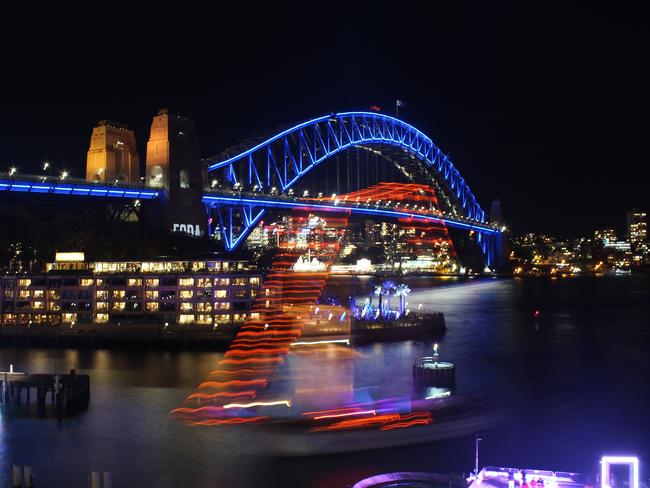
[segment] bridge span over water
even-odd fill
[[[268,208],[299,208],[323,211],[335,211],[396,218],[408,218],[432,221],[474,233],[488,266],[494,265],[500,248],[501,230],[487,221],[487,216],[467,183],[450,159],[429,137],[413,126],[399,119],[378,113],[364,112],[347,112],[325,115],[296,125],[261,141],[227,150],[208,161],[208,172],[226,182],[226,191],[205,193],[202,200],[208,212],[215,212],[227,249],[235,249],[256,225]],[[405,181],[430,185],[435,191],[441,206],[433,212],[414,212],[393,206],[378,202],[369,205],[340,202],[320,202],[291,196],[292,188],[320,166],[326,165],[344,152],[353,148],[381,154],[383,163],[393,165]],[[243,187],[254,192],[242,192]]]
[[[341,212],[378,217],[430,221],[473,234],[489,267],[499,261],[501,229],[487,220],[487,216],[465,180],[446,154],[424,133],[402,120],[379,113],[361,112],[346,112],[325,115],[296,125],[269,137],[253,140],[225,150],[219,155],[205,160],[208,178],[219,186],[204,182],[204,192],[194,192],[207,213],[201,219],[208,225],[208,235],[212,236],[212,222],[219,226],[219,235],[228,251],[238,248],[268,209],[283,210],[298,209],[328,212]],[[435,208],[412,210],[399,205],[399,201],[352,202],[309,198],[294,195],[294,190],[320,168],[338,169],[338,156],[352,150],[360,151],[380,157],[382,165],[390,166],[403,181],[429,185],[435,192],[439,205]],[[37,195],[44,194],[115,199],[164,201],[172,208],[182,203],[169,200],[169,188],[126,184],[119,182],[112,184],[71,179],[63,180],[27,175],[12,175],[0,179],[0,191]]]

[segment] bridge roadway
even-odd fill
[[[391,205],[383,203],[352,202],[333,199],[314,199],[302,198],[284,195],[264,195],[257,193],[236,192],[228,191],[211,191],[204,194],[202,200],[205,205],[212,206],[254,206],[262,208],[307,209],[317,211],[348,213],[396,218],[408,218],[443,224],[449,227],[462,229],[466,231],[475,231],[485,234],[496,234],[501,231],[496,225],[469,219],[435,210],[420,210],[416,211],[405,209],[398,203]]]
[[[0,192],[4,191],[37,194],[48,194],[115,198],[149,200],[159,198],[164,193],[160,189],[118,182],[113,184],[105,182],[92,182],[81,179],[67,178],[63,179],[51,176],[25,175],[21,174],[10,177],[0,177]]]
[[[304,209],[328,212],[346,212],[357,214],[395,218],[409,218],[438,223],[450,227],[492,235],[500,232],[498,226],[431,209],[414,211],[400,206],[400,202],[390,205],[378,202],[353,202],[342,200],[301,198],[285,195],[265,195],[258,193],[236,192],[226,190],[205,192],[201,201],[208,206],[240,206],[265,208]],[[30,175],[17,175],[9,178],[0,178],[0,192],[4,191],[35,194],[46,194],[151,200],[165,196],[165,190],[145,186],[121,183],[109,184],[69,178],[64,180],[59,178]]]

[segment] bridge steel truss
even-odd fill
[[[416,128],[396,118],[377,113],[363,112],[347,112],[322,116],[294,126],[246,150],[222,160],[214,160],[208,164],[208,172],[219,175],[234,189],[244,184],[259,191],[259,202],[203,199],[208,215],[215,211],[227,251],[235,249],[259,222],[269,204],[263,203],[273,191],[284,193],[308,172],[335,154],[355,146],[386,145],[401,148],[429,167],[449,191],[453,199],[453,210],[462,220],[486,225],[486,215],[464,179],[451,161],[430,138]],[[489,266],[494,263],[494,231],[483,230],[483,225],[476,230],[479,243]]]

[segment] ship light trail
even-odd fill
[[[364,410],[366,411],[351,412],[323,415],[312,417],[315,420],[328,419],[344,417],[350,416],[367,415],[376,415],[376,410]]]
[[[287,400],[279,400],[277,401],[265,401],[246,403],[247,404],[235,403],[227,404],[223,406],[224,409],[241,408],[249,408],[261,406],[274,406],[283,405],[287,407],[291,407],[291,401]]]
[[[335,340],[330,340],[308,341],[301,341],[292,343],[290,347],[299,346],[321,345],[324,344],[343,344],[350,345],[350,339],[337,339]]]

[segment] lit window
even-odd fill
[[[95,315],[95,322],[98,323],[104,323],[108,322],[109,318],[109,315],[105,313],[99,313]]]
[[[146,293],[146,299],[150,299],[149,300],[158,298],[158,291],[156,290],[147,290]]]
[[[118,311],[123,311],[125,308],[125,302],[114,302],[112,305],[112,309]]]
[[[212,286],[212,279],[210,278],[198,278],[196,281],[196,285],[197,287],[208,288]]]
[[[192,278],[180,278],[179,282],[179,286],[184,287],[193,286],[194,284],[194,279]]]
[[[106,290],[101,290],[96,292],[96,298],[99,300],[107,300],[108,298],[108,291]]]
[[[106,302],[96,302],[96,310],[99,311],[104,311],[108,309],[108,303]]]
[[[88,287],[93,285],[93,281],[95,281],[91,278],[82,278],[80,281],[80,286],[84,287]]]
[[[33,293],[33,297],[36,298],[44,298],[44,290],[34,290]]]
[[[253,277],[249,279],[251,285],[253,285],[258,286],[260,283],[260,278],[258,277]]]
[[[179,295],[181,299],[187,299],[192,298],[194,294],[192,290],[181,290]]]
[[[159,304],[156,302],[147,302],[146,305],[146,310],[150,312],[153,312],[158,310],[159,308]]]
[[[196,323],[201,324],[211,324],[212,322],[212,317],[208,314],[198,314],[197,317]]]
[[[32,307],[34,309],[44,309],[45,307],[45,303],[41,301],[34,301]]]
[[[212,311],[212,307],[210,303],[200,302],[201,303],[197,303],[197,311],[200,312],[210,312]]]
[[[104,285],[104,280],[102,279],[96,279],[95,282],[96,286],[99,287]]]
[[[181,303],[180,304],[180,311],[186,312],[188,311],[192,311],[193,309],[193,304],[190,302],[183,302]]]
[[[113,290],[113,295],[112,293],[113,298],[124,298],[125,296],[125,290]]]
[[[180,314],[179,317],[179,323],[181,324],[185,324],[194,323],[194,315],[192,314]]]
[[[217,278],[219,279],[215,279],[215,285],[226,286],[228,286],[230,282],[229,278]]]
[[[60,306],[58,303],[54,302],[50,302],[49,305],[49,309],[52,311],[56,311],[60,310]]]
[[[31,281],[33,280],[27,278],[23,278],[18,280],[18,286],[23,287],[27,287],[31,285]]]
[[[142,286],[142,279],[138,278],[130,278],[128,281],[128,286],[138,286],[136,287]]]
[[[28,290],[19,290],[18,293],[18,297],[21,298],[28,298],[31,296],[31,292]]]
[[[227,323],[230,322],[230,315],[226,314],[221,314],[219,315],[215,315],[214,318],[215,322],[223,323]]]
[[[77,314],[75,313],[63,313],[62,316],[62,322],[69,323],[73,323],[77,321]]]
[[[5,298],[10,299],[14,297],[14,293],[13,290],[4,290],[4,296]]]
[[[146,280],[146,286],[149,287],[158,287],[159,285],[159,279],[157,278],[150,278]]]
[[[214,295],[215,298],[223,298],[227,297],[227,290],[223,289],[218,289],[220,290],[215,290]]]
[[[228,302],[215,302],[215,310],[229,310],[230,308],[230,303]]]

